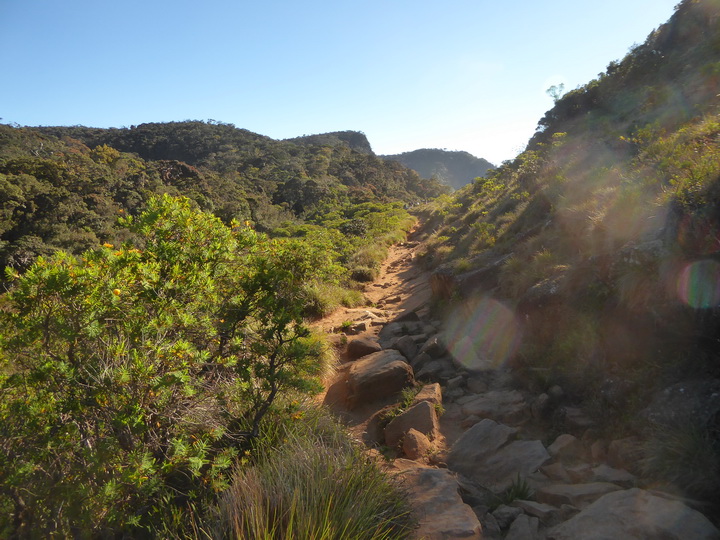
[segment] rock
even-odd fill
[[[604,464],[602,464],[592,469],[593,481],[598,482],[609,482],[627,488],[633,487],[636,482],[636,477],[627,471],[622,469],[616,469]]]
[[[417,346],[410,335],[406,335],[393,340],[388,348],[398,350],[405,358],[409,362],[414,359],[417,353]]]
[[[350,364],[346,364],[339,367],[335,375],[334,381],[330,384],[324,397],[323,404],[329,407],[347,407],[349,392],[347,377],[350,368]]]
[[[382,350],[381,346],[375,339],[366,337],[362,337],[358,338],[355,338],[350,341],[347,346],[347,355],[350,360],[356,360],[362,357]]]
[[[567,427],[572,430],[581,430],[586,429],[595,425],[595,422],[586,415],[580,408],[570,407],[564,407],[564,420]]]
[[[415,537],[430,540],[443,540],[456,538],[482,540],[482,530],[478,518],[469,506],[463,502],[458,492],[457,482],[450,472],[444,469],[421,468],[417,467],[405,470],[397,475],[402,479],[420,526],[415,532]]]
[[[512,441],[517,430],[489,419],[485,419],[468,430],[457,440],[448,453],[447,463],[450,469],[461,473],[486,488],[498,493],[509,487],[518,475],[524,477],[536,470],[551,458],[540,441]]]
[[[369,402],[388,397],[398,392],[403,388],[413,384],[413,378],[412,369],[398,351],[392,350],[384,350],[364,357],[351,364],[348,374],[348,408],[352,409],[363,403]]]
[[[384,432],[385,436],[385,444],[394,449],[402,440],[404,436],[410,429],[414,429],[426,435],[431,439],[436,438],[439,428],[437,414],[434,405],[426,401],[422,401],[391,420],[385,428]]]
[[[429,338],[421,348],[419,353],[424,353],[430,356],[431,358],[436,359],[440,358],[448,354],[448,351],[446,347],[439,336],[435,335],[435,336]]]
[[[555,463],[551,464],[545,465],[540,468],[540,471],[544,474],[551,480],[557,482],[568,483],[572,482],[570,476],[564,466],[560,463]]]
[[[463,413],[469,416],[473,415],[483,418],[490,418],[508,424],[516,424],[521,422],[526,419],[528,410],[527,405],[522,395],[516,390],[496,390],[475,396],[464,402],[462,407]]]
[[[408,459],[415,460],[421,459],[428,456],[427,455],[432,451],[433,445],[426,435],[412,428],[404,435],[402,445],[403,452]]]
[[[591,465],[586,463],[582,463],[570,467],[566,467],[566,470],[570,478],[573,483],[586,483],[591,481],[593,477],[592,469]]]
[[[583,456],[584,450],[580,441],[572,435],[568,434],[561,434],[548,448],[548,453],[555,459],[565,463],[570,463],[579,461]]]
[[[412,404],[414,405],[422,401],[427,401],[434,405],[442,405],[442,391],[439,383],[432,383],[430,384],[424,385],[414,398]]]
[[[409,335],[419,333],[423,333],[423,325],[419,322],[406,321],[404,322],[392,322],[385,325],[378,334],[378,339],[381,346],[385,349],[389,348],[390,344],[397,338],[405,335]]]
[[[608,443],[603,440],[597,440],[591,444],[590,450],[592,459],[595,463],[599,463],[603,462],[607,459]]]
[[[524,514],[520,514],[513,522],[504,540],[536,540],[538,537],[538,533],[539,519],[536,517],[530,517]]]
[[[552,403],[558,403],[565,395],[563,389],[558,385],[554,385],[548,390],[548,394],[551,399]]]
[[[630,490],[618,491],[605,495],[567,521],[549,530],[547,534],[548,540],[605,540],[609,539],[638,540],[658,539],[669,540],[707,540],[720,538],[720,532],[705,516],[676,500],[667,499],[640,489],[635,488]]]
[[[420,322],[420,318],[415,310],[407,310],[394,317],[392,322]]]
[[[611,483],[601,482],[593,482],[595,483],[577,484],[559,484],[542,487],[536,490],[535,497],[537,501],[559,507],[564,504],[568,504],[579,508],[583,508],[603,496],[614,491],[621,490],[620,486]]]
[[[486,377],[482,376],[470,376],[466,382],[466,386],[469,392],[479,394],[486,392],[488,389],[488,381]]]
[[[357,335],[367,331],[368,325],[364,322],[358,322],[353,324],[343,332],[346,334],[349,335]]]
[[[534,419],[538,420],[542,420],[546,419],[549,415],[550,410],[551,400],[548,394],[543,393],[536,397],[531,406],[531,412]]]
[[[560,513],[559,509],[551,505],[534,501],[524,500],[516,500],[511,503],[511,506],[521,509],[528,515],[536,517],[545,524],[556,523]]]
[[[641,440],[637,437],[629,437],[624,439],[615,440],[609,443],[607,460],[612,467],[620,469],[625,469],[631,472],[639,473],[641,469],[640,463],[643,458],[643,450]]]
[[[450,390],[461,388],[462,385],[465,378],[461,376],[457,376],[448,380],[446,383],[446,387],[449,391]]]
[[[501,529],[495,517],[490,513],[486,513],[480,517],[482,529],[482,536],[483,540],[500,540],[502,537]]]
[[[465,429],[467,429],[473,426],[479,422],[483,419],[475,415],[469,415],[471,416],[464,417],[461,421],[461,427]]]
[[[410,361],[411,365],[416,372],[420,371],[423,367],[433,360],[428,354],[424,353],[419,353]]]
[[[523,513],[522,508],[505,505],[501,505],[492,513],[501,529],[507,529],[518,516]]]
[[[441,359],[437,360],[433,360],[427,363],[423,368],[416,372],[416,379],[429,382],[436,382],[444,378],[448,378],[455,374],[455,370],[446,359]]]

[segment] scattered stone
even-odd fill
[[[465,432],[452,446],[448,455],[448,464],[454,470],[469,476],[467,471],[472,472],[476,461],[494,453],[504,446],[514,438],[518,430],[508,426],[489,419],[485,419]]]
[[[431,439],[436,438],[439,428],[437,414],[434,405],[426,401],[421,401],[393,419],[385,428],[384,432],[386,445],[393,448],[399,445],[405,435],[410,429],[414,429],[426,435]]]
[[[442,379],[451,377],[455,373],[454,368],[450,365],[446,359],[441,359],[439,360],[433,360],[424,365],[420,370],[416,372],[416,379],[428,382],[436,382],[442,380]]]
[[[432,358],[436,359],[440,358],[444,356],[448,353],[447,349],[444,344],[441,340],[439,336],[436,335],[428,339],[425,343],[421,348],[420,353],[424,353],[428,354]]]
[[[608,445],[607,441],[603,440],[597,440],[591,444],[590,450],[592,459],[595,463],[599,463],[604,462],[607,458]]]
[[[433,360],[428,354],[424,353],[420,353],[410,361],[411,365],[416,372],[420,371],[423,367]]]
[[[542,487],[536,490],[535,497],[537,501],[559,507],[564,504],[569,504],[579,508],[584,508],[601,497],[609,493],[616,491],[621,490],[621,487],[611,483],[603,482],[593,482],[595,483],[577,484],[560,484]]]
[[[427,334],[423,333],[421,334],[414,334],[410,336],[415,344],[418,348],[427,341]]]
[[[417,352],[417,346],[411,337],[407,335],[394,339],[388,348],[397,350],[405,357],[408,362],[416,356]]]
[[[546,419],[549,415],[550,410],[551,400],[548,394],[543,393],[536,397],[531,406],[531,413],[534,419],[538,420],[542,420]]]
[[[432,383],[423,386],[413,399],[412,406],[420,402],[425,401],[429,402],[434,405],[442,405],[442,391],[439,383]]]
[[[488,389],[488,382],[486,377],[478,376],[472,376],[467,379],[466,384],[468,391],[472,393],[479,394],[486,392]]]
[[[388,397],[398,392],[403,388],[414,383],[412,369],[398,351],[392,350],[384,350],[364,357],[351,364],[347,377],[348,391],[348,408],[352,409],[361,404]]]
[[[446,384],[446,389],[449,390],[457,389],[461,387],[463,383],[464,379],[462,376],[458,376],[448,380]]]
[[[415,310],[406,310],[394,318],[392,322],[420,322],[420,318]]]
[[[507,529],[518,516],[524,512],[521,508],[507,505],[500,505],[492,514],[502,530]]]
[[[426,458],[433,448],[433,445],[426,435],[411,427],[410,429],[403,438],[402,448],[403,452],[408,459],[415,460]]]
[[[564,419],[567,427],[572,430],[583,430],[594,426],[595,422],[584,413],[581,408],[569,407],[565,407],[564,412]]]
[[[531,517],[521,513],[513,522],[504,540],[536,540],[538,537],[538,533],[539,519],[536,517]]]
[[[527,514],[531,516],[536,517],[545,524],[556,523],[560,513],[559,509],[551,505],[534,501],[524,500],[516,500],[511,503],[511,506],[519,508]]]
[[[344,333],[348,335],[357,335],[367,331],[368,325],[364,322],[358,322],[351,325],[351,326],[344,330]]]
[[[399,476],[408,492],[412,507],[419,522],[419,527],[415,532],[416,537],[428,540],[443,540],[456,538],[481,540],[483,538],[481,525],[477,517],[470,507],[463,502],[458,492],[458,485],[449,470],[415,467],[401,472]]]
[[[614,440],[609,444],[607,460],[610,465],[615,468],[627,470],[634,473],[639,473],[641,468],[640,463],[643,457],[642,441],[637,437],[629,437],[624,439]]]
[[[466,394],[462,388],[453,388],[446,391],[445,394],[446,399],[452,401],[462,397]]]
[[[558,403],[565,395],[564,390],[558,385],[554,385],[548,390],[548,394],[551,399],[553,403]]]
[[[555,459],[567,463],[576,462],[583,458],[584,450],[580,441],[575,436],[568,434],[561,434],[548,448],[549,454]]]
[[[419,333],[423,333],[422,323],[417,322],[408,321],[404,322],[391,322],[385,325],[378,334],[378,339],[381,346],[385,349],[389,348],[390,344],[397,338],[406,335],[410,335]]]
[[[717,540],[720,536],[720,532],[706,517],[677,500],[670,500],[639,489],[635,488],[629,490],[612,492],[602,497],[572,518],[548,531],[547,536],[548,540],[604,540],[608,539],[641,540],[660,538],[664,540]]]
[[[637,480],[635,476],[627,471],[622,469],[616,469],[604,464],[602,464],[592,469],[593,480],[597,482],[609,482],[627,488],[633,487]]]
[[[572,482],[570,476],[564,466],[560,463],[554,463],[545,465],[540,468],[540,471],[547,476],[550,480],[558,482],[568,483]]]
[[[479,422],[483,419],[475,415],[471,415],[466,417],[461,420],[461,427],[465,429],[467,429],[473,426]]]
[[[363,337],[358,337],[360,338],[355,338],[350,341],[347,346],[347,355],[350,360],[356,360],[362,357],[383,350],[375,338]]]
[[[500,540],[502,536],[501,528],[492,513],[485,513],[479,518],[482,526],[482,536],[483,540]]]
[[[570,467],[566,467],[566,470],[570,478],[573,483],[583,483],[590,482],[593,477],[592,469],[591,465],[584,463]]]
[[[474,415],[483,418],[491,418],[503,423],[512,424],[518,424],[527,418],[528,407],[521,393],[516,390],[495,390],[479,395],[474,396],[469,400],[463,403],[463,413],[469,416]]]

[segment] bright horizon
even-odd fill
[[[545,92],[550,86],[563,83],[567,92],[590,81],[670,17],[678,0],[608,0],[602,3],[561,0],[546,4],[527,0],[451,0],[442,4],[425,0],[369,1],[361,5],[317,0],[304,3],[272,0],[263,3],[231,0],[127,2],[108,4],[83,0],[62,3],[45,0],[0,0],[0,66],[6,78],[0,88],[0,122],[24,125],[83,125],[97,127],[120,127],[152,122],[213,119],[277,139],[342,130],[364,131],[376,154],[395,154],[427,147],[466,151],[497,164],[520,153],[553,100]]]

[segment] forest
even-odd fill
[[[568,404],[588,411],[597,433],[640,437],[642,474],[718,522],[720,477],[719,329],[720,277],[720,4],[715,0],[682,0],[671,19],[588,84],[558,96],[524,151],[458,190],[374,154],[365,136],[353,131],[278,141],[217,121],[150,123],[121,128],[0,126],[0,267],[4,268],[0,304],[0,538],[411,538],[416,522],[404,493],[314,398],[337,361],[331,343],[309,323],[339,308],[367,305],[362,287],[375,279],[391,245],[404,241],[417,221],[422,239],[420,263],[432,273],[433,310],[438,316],[464,312],[481,297],[506,305],[523,323],[522,337],[510,344],[468,332],[464,340],[473,350],[498,354],[524,388],[543,393],[561,385]],[[687,387],[686,399],[663,399]]]

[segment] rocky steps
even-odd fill
[[[639,446],[635,438],[604,440],[583,411],[566,404],[559,386],[539,395],[531,395],[514,381],[512,371],[503,367],[470,371],[449,351],[441,322],[429,311],[429,278],[414,265],[414,242],[395,247],[378,281],[366,292],[377,308],[346,310],[324,323],[328,332],[341,326],[348,335],[335,333],[342,359],[324,397],[324,403],[334,409],[354,433],[407,488],[419,525],[416,539],[492,539],[531,540],[602,539],[720,539],[720,532],[705,516],[675,496],[656,490],[638,475]],[[401,389],[422,386],[412,404],[401,410],[396,406]]]

